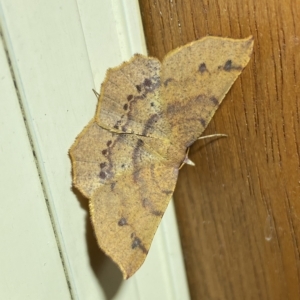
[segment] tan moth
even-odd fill
[[[133,275],[145,260],[155,233],[174,191],[179,169],[186,158],[187,149],[199,138],[230,88],[250,59],[253,47],[253,37],[239,40],[215,37],[206,37],[169,52],[161,62],[155,58],[136,55],[129,61],[107,71],[106,77],[102,85],[97,110],[95,116],[79,135],[70,150],[73,168],[73,184],[89,199],[91,218],[99,246],[119,265],[125,279]]]

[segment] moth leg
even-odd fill
[[[209,138],[214,137],[228,137],[228,135],[226,134],[211,134],[213,135],[208,135],[199,137],[197,140]]]
[[[179,168],[180,169],[182,168],[184,164],[191,165],[191,166],[195,166],[195,163],[191,160],[190,160],[188,156],[190,150],[190,146],[188,149],[187,147],[187,151],[184,159]],[[214,137],[228,137],[228,135],[224,134],[213,134],[211,135],[203,136],[198,138],[197,140],[209,138]]]
[[[191,165],[191,166],[195,166],[195,163],[188,158],[189,150],[190,152],[190,148],[191,147],[187,148],[186,154],[184,159],[179,168],[180,169],[182,168],[184,164]]]

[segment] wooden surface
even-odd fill
[[[300,105],[299,101],[300,57],[300,1],[261,0],[231,1],[221,0],[217,1],[139,0],[149,54],[161,58],[171,49],[206,35],[212,35],[235,38],[243,38],[253,34],[255,42],[254,54],[249,64],[230,91],[204,134],[225,133],[230,137],[216,140],[206,140],[197,142],[190,151],[190,159],[196,163],[196,167],[184,166],[181,171],[174,196],[190,290],[192,299],[300,299],[300,262],[299,258],[300,228]]]

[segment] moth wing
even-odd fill
[[[253,39],[235,40],[208,37],[178,49],[168,54],[161,65],[158,60],[137,55],[130,61],[123,64],[119,67],[109,70],[103,84],[96,116],[77,138],[70,151],[73,167],[73,180],[75,185],[90,201],[91,216],[99,245],[121,268],[125,278],[130,277],[141,265],[145,259],[157,228],[175,187],[179,166],[185,155],[185,148],[198,138],[208,123],[230,87],[248,62],[253,46]]]
[[[131,174],[127,174],[121,177],[115,184],[112,191],[109,185],[100,186],[93,195],[90,204],[91,215],[98,242],[102,250],[114,260],[119,266],[123,274],[125,280],[136,272],[145,260],[155,233],[173,193],[177,179],[178,169],[164,164],[151,164],[136,170],[135,177]]]
[[[89,199],[98,187],[105,185],[112,186],[123,174],[128,173],[133,176],[134,172],[142,166],[146,164],[157,162],[168,156],[168,146],[165,141],[129,134],[121,134],[113,132],[101,127],[93,119],[79,135],[70,149],[70,153],[73,169],[73,180],[74,186],[80,190]]]
[[[232,85],[249,61],[253,47],[253,37],[239,40],[215,37],[206,37],[177,49],[167,54],[162,63],[161,78],[161,96],[164,101],[166,118],[172,129],[171,139],[176,141],[188,147],[199,137],[206,127],[228,91]]]
[[[84,195],[90,199],[90,209],[92,221],[99,246],[120,266],[125,278],[130,277],[141,265],[145,259],[160,221],[174,190],[180,164],[185,155],[184,148],[180,153],[164,140],[130,134],[119,134],[103,128],[93,120],[77,138],[70,151],[73,167],[73,183]]]
[[[168,136],[169,131],[168,126],[161,117],[162,107],[162,100],[159,95],[161,62],[158,59],[136,54],[131,60],[122,64],[118,67],[114,68],[108,70],[104,81],[101,88],[101,93],[99,98],[99,102],[96,114],[96,120],[99,125],[112,131],[120,133],[134,133],[139,135],[150,136],[160,138]]]

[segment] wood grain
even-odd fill
[[[212,35],[236,38],[243,38],[253,34],[255,42],[254,54],[249,64],[232,88],[204,134],[225,133],[230,137],[226,139],[200,141],[193,146],[189,157],[196,163],[196,167],[186,166],[182,169],[174,196],[189,284],[191,299],[300,299],[300,261],[299,257],[300,229],[300,146],[299,142],[300,126],[299,82],[300,74],[300,10],[299,1],[262,0],[230,1],[223,0],[205,1],[192,1],[140,0],[140,5],[149,54],[161,58],[171,49],[206,35]]]

